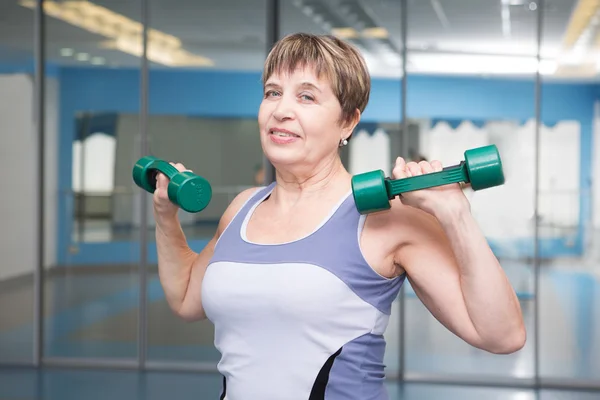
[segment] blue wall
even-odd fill
[[[407,108],[409,117],[482,120],[505,119],[524,121],[535,117],[535,86],[533,80],[482,79],[454,77],[410,76],[408,80]],[[149,105],[151,114],[173,114],[254,118],[257,114],[262,92],[258,73],[206,72],[161,70],[150,72]],[[65,194],[71,187],[72,143],[75,132],[75,116],[78,111],[139,113],[140,108],[140,74],[137,70],[61,68],[58,72],[60,83],[60,118],[59,191]],[[542,119],[548,126],[562,120],[577,120],[581,125],[581,189],[586,194],[591,186],[593,103],[600,93],[597,86],[589,84],[544,83],[542,91]],[[370,102],[362,118],[366,122],[399,122],[401,114],[401,81],[392,79],[377,79],[373,82]],[[80,244],[78,254],[69,254],[73,204],[69,198],[59,202],[58,263],[105,262],[100,255],[105,253],[104,244]],[[544,243],[542,250],[566,253],[579,253],[583,244],[583,224],[581,227],[575,247],[568,247],[559,239]],[[124,261],[134,261],[137,257],[136,243],[122,243],[114,246],[120,246]],[[589,220],[591,203],[588,197],[582,195],[580,221]],[[519,245],[527,253],[531,253],[531,238],[524,238]]]

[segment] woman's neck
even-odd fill
[[[279,169],[276,174],[276,186],[272,194],[272,200],[283,205],[292,205],[302,200],[317,199],[331,196],[338,197],[350,190],[351,184],[351,176],[344,167],[338,156],[333,161],[324,166],[313,171],[300,174],[291,172],[284,169]]]

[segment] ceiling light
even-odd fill
[[[331,29],[332,34],[341,38],[350,39],[358,38],[360,37],[374,39],[385,39],[389,37],[389,33],[386,28],[381,27],[377,27],[367,28],[363,30],[359,33],[355,28],[351,27],[340,27]]]
[[[357,31],[353,28],[345,27],[347,28],[333,28],[332,30],[332,34],[338,37],[348,39],[353,38],[357,38],[359,35]]]
[[[556,61],[548,60],[543,60],[538,64],[536,57],[521,57],[499,56],[447,54],[439,53],[416,53],[410,55],[411,72],[425,73],[471,75],[473,74],[506,75],[532,75],[536,73],[538,69],[542,75],[549,75],[555,73],[557,69]]]
[[[363,30],[362,32],[362,36],[368,38],[370,38],[385,39],[389,37],[389,33],[388,32],[385,28],[379,27],[375,27],[373,28],[368,28]]]
[[[504,37],[510,37],[511,35],[511,19],[509,6],[507,3],[503,3],[501,12],[502,22],[502,30]]]
[[[568,49],[572,47],[585,32],[589,27],[590,22],[595,14],[600,10],[600,3],[596,0],[580,0],[575,7],[571,14],[570,18],[563,40],[563,48]]]
[[[160,45],[153,44],[149,44],[147,51],[147,55],[148,59],[154,62],[165,65],[182,67],[187,66],[202,66],[213,65],[211,60],[204,57],[189,53],[183,49],[175,49],[168,51],[163,51]],[[136,56],[141,57],[143,53],[143,47],[141,42],[131,37],[123,37],[113,41],[106,41],[100,44],[102,48],[122,51]]]
[[[73,55],[74,54],[74,50],[70,48],[62,48],[60,51],[61,56],[63,56],[68,57]]]
[[[141,47],[143,36],[143,28],[142,24],[110,10],[85,0],[69,0],[60,2],[49,0],[44,0],[44,11],[48,15],[93,33],[112,39],[114,48],[133,55],[141,56]],[[210,66],[214,65],[212,60],[188,52],[182,48],[181,40],[176,37],[154,29],[148,29],[148,57],[150,61],[170,66]],[[20,5],[34,10],[37,0],[19,0]]]
[[[91,60],[91,64],[96,65],[101,65],[105,64],[105,59],[102,57],[93,57]]]

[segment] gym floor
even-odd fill
[[[115,399],[140,400],[218,400],[221,389],[221,378],[214,374],[180,373],[161,373],[155,372],[143,373],[128,371],[98,371],[57,369],[51,370],[44,370],[40,372],[0,369],[0,398],[4,400],[111,400]],[[474,387],[463,387],[448,385],[408,384],[387,383],[390,400],[572,400],[598,400],[598,393],[545,390],[541,391]]]
[[[137,355],[138,277],[136,267],[121,266],[51,269],[44,278],[45,298],[45,353],[47,357],[135,359]],[[594,340],[600,327],[600,287],[594,269],[598,268],[597,261],[591,265],[582,261],[579,265],[569,262],[544,264],[541,269],[540,294],[540,372],[542,377],[600,381],[600,342]],[[408,286],[406,291],[405,366],[406,372],[479,377],[532,377],[534,373],[533,352],[535,336],[533,330],[533,275],[530,264],[505,261],[503,265],[519,295],[528,327],[529,337],[526,347],[515,355],[494,356],[469,347],[444,329],[425,309]],[[111,399],[115,398],[142,399],[217,399],[221,386],[220,376],[215,374],[53,369],[45,369],[39,373],[26,369],[0,369],[0,399]],[[219,355],[213,346],[213,335],[211,322],[186,323],[177,319],[168,308],[155,269],[150,270],[148,285],[147,358],[153,361],[217,363]],[[0,283],[0,362],[31,360],[33,335],[33,283],[30,276]],[[553,391],[536,392],[525,390],[429,385],[388,382],[391,399],[552,399],[590,399],[600,397],[600,393]],[[399,363],[399,331],[397,303],[386,335],[388,344],[385,361],[389,372],[397,371]],[[19,305],[20,313],[15,313],[15,303]]]

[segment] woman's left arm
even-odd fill
[[[398,212],[404,214],[404,224],[410,226],[411,234],[397,252],[397,262],[406,270],[409,281],[416,293],[433,315],[449,329],[472,345],[493,353],[506,354],[520,350],[525,344],[526,332],[518,298],[500,264],[490,248],[484,235],[470,211],[470,205],[458,185],[424,190],[403,196],[403,203],[418,208],[425,212],[404,209]],[[399,162],[409,176],[441,170],[441,163],[410,164],[406,166]],[[395,174],[402,176],[403,172],[396,170]]]

